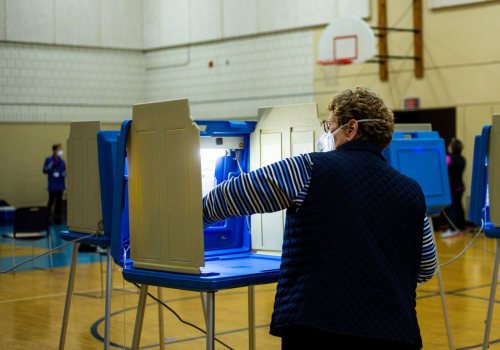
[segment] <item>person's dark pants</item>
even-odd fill
[[[54,214],[54,218],[53,223],[58,224],[62,223],[62,197],[63,191],[56,191],[54,192],[49,192],[49,200],[47,205],[49,218],[50,218],[52,207],[55,202]]]
[[[375,339],[363,338],[352,336],[336,334],[308,327],[296,326],[282,337],[282,350],[300,350],[315,349],[328,350],[332,349],[337,350],[375,349],[394,350],[415,350],[421,348],[411,344],[393,340]]]
[[[465,217],[464,210],[462,206],[462,202],[463,190],[451,190],[451,200],[452,202],[450,206],[445,209],[446,213],[451,221],[459,230],[463,230],[465,227]]]

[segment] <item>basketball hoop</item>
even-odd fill
[[[375,53],[375,36],[371,28],[361,18],[353,16],[346,16],[338,18],[329,24],[325,29],[320,39],[318,47],[318,58],[317,62],[323,75],[324,83],[329,86],[337,86],[340,67],[354,63],[359,63],[371,59]]]

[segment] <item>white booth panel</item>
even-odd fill
[[[129,182],[129,207],[131,255],[135,267],[185,273],[200,274],[200,266],[204,266],[204,242],[202,218],[202,189],[200,155],[200,140],[199,129],[190,117],[188,100],[162,102],[133,105],[133,117],[128,148]]]
[[[250,161],[250,166],[252,170],[274,163],[285,158],[315,151],[315,143],[323,132],[317,109],[317,103],[259,108],[258,122],[254,131],[251,136]],[[279,212],[252,215],[251,233],[252,237],[252,249],[271,252],[281,250],[286,215],[284,210]]]
[[[68,214],[67,223],[70,231],[77,232],[92,233],[97,229],[102,218],[101,207],[99,174],[97,140],[97,134],[100,130],[100,122],[95,121],[91,122],[75,122],[70,124],[70,135],[67,141],[67,188],[67,208]]]

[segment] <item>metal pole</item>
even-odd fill
[[[158,303],[159,326],[159,342],[160,350],[164,350],[165,349],[164,340],[164,321],[163,308],[162,304]],[[158,287],[158,299],[162,301],[163,300],[162,291],[161,287]]]
[[[65,342],[69,315],[71,300],[73,292],[76,267],[79,243],[73,243],[73,250],[69,276],[68,283],[66,298],[61,331],[60,338],[59,346],[59,350],[63,350],[65,346]]]
[[[111,302],[112,280],[112,261],[110,253],[110,245],[107,248],[107,265],[106,278],[105,313],[105,321],[104,344],[104,349],[107,350],[109,349],[110,341],[110,328],[111,306]],[[102,270],[101,272],[101,289],[102,287]]]
[[[205,292],[200,292],[200,294],[202,306],[204,317],[205,323],[207,328],[207,293]]]
[[[214,328],[215,318],[215,292],[211,291],[207,293],[207,319],[206,342],[206,350],[214,350],[215,342],[215,332]]]
[[[490,294],[487,313],[485,325],[485,330],[483,344],[483,350],[488,349],[489,345],[490,332],[491,328],[492,321],[493,311],[495,300],[497,282],[498,276],[500,257],[500,239],[497,239],[496,250],[494,264],[493,269],[492,282],[490,290]]]
[[[142,329],[146,302],[147,296],[148,285],[144,284],[141,287],[139,297],[138,306],[134,330],[132,344],[132,350],[138,350],[139,348]]]
[[[256,350],[256,346],[255,323],[255,285],[254,287],[253,285],[248,287],[248,311],[249,333],[249,349],[252,350]]]
[[[444,289],[442,278],[441,271],[439,267],[439,261],[436,247],[436,262],[438,270],[437,274],[441,300],[443,312],[448,341],[449,347],[450,350],[454,350],[452,337],[447,308]],[[428,219],[433,238],[435,243],[435,234],[431,217],[428,217]]]

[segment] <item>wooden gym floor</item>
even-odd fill
[[[55,255],[56,267],[51,271],[47,269],[32,269],[29,263],[24,271],[0,275],[0,349],[56,349],[58,344],[68,276],[71,247],[67,247]],[[495,240],[482,237],[459,259],[442,270],[455,349],[479,349],[482,342],[492,266],[494,256]],[[75,295],[72,302],[65,349],[102,349],[104,299]],[[248,349],[247,316],[247,290],[243,288],[218,292],[216,296],[216,337],[235,349]],[[448,349],[436,276],[418,289],[417,311],[425,349]],[[111,340],[113,349],[129,349],[131,344],[138,294],[114,289],[112,296]],[[280,340],[268,334],[274,298],[275,284],[256,286],[256,301],[257,349],[280,349]],[[166,349],[203,349],[205,345],[204,335],[192,328],[179,322],[168,310],[164,310]],[[167,289],[163,289],[163,300],[186,320],[205,329],[199,293]],[[98,254],[83,253],[77,268],[75,291],[100,294],[100,267]],[[141,345],[141,349],[158,349],[158,306],[150,298],[146,312]],[[470,234],[464,236],[437,240],[440,263],[446,262],[462,250],[474,235]],[[497,304],[491,333],[492,349],[500,349],[500,310]],[[11,250],[10,239],[1,238],[2,270],[9,267]],[[113,267],[113,287],[134,290],[134,286],[124,282],[118,267]],[[16,246],[17,262],[31,256],[31,244],[24,244]],[[35,254],[46,250],[46,241],[36,245]],[[150,287],[150,292],[157,294],[156,287]],[[57,245],[57,232],[53,232],[54,240]],[[216,343],[216,349],[226,349],[221,345]],[[47,261],[34,264],[47,266]],[[8,232],[5,227],[0,232]]]

